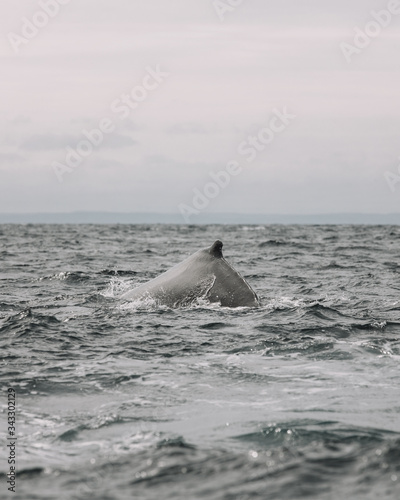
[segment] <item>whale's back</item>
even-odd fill
[[[246,281],[224,258],[222,254],[222,243],[218,240],[210,247],[196,252],[183,261],[157,277],[133,290],[126,293],[121,298],[125,300],[133,300],[148,297],[160,303],[171,307],[190,304],[199,298],[204,298],[212,302],[217,302],[226,307],[236,307],[243,306],[254,307],[260,305],[257,296]]]

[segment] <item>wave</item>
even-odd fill
[[[134,439],[127,443],[125,449],[115,445],[114,450],[84,464],[79,462],[64,469],[56,467],[46,470],[41,468],[25,469],[20,478],[20,488],[24,490],[26,481],[35,478],[35,491],[52,491],[55,499],[66,486],[71,493],[85,493],[87,498],[126,498],[133,495],[144,500],[156,498],[171,499],[187,498],[190,490],[190,498],[209,498],[220,500],[243,498],[267,498],[277,500],[303,497],[327,500],[333,498],[353,498],[374,499],[382,496],[384,490],[386,498],[397,498],[400,479],[400,440],[397,433],[357,427],[345,427],[335,422],[293,422],[271,425],[256,433],[241,435],[232,438],[233,448],[229,449],[218,442],[213,448],[196,445],[178,435],[159,436],[158,442],[154,442],[154,433],[147,446],[139,445],[140,439],[144,445],[147,439],[145,434],[138,440]]]
[[[43,281],[47,280],[52,281],[54,280],[59,281],[65,281],[73,283],[79,283],[91,280],[91,276],[86,273],[82,271],[71,272],[69,271],[64,271],[53,274],[41,277],[35,281]]]
[[[136,271],[129,270],[109,269],[104,269],[99,272],[100,275],[111,276],[135,276],[140,273]]]

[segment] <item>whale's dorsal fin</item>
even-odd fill
[[[213,256],[217,258],[221,258],[223,257],[222,250],[223,244],[220,240],[216,240],[213,245],[209,248],[209,253]]]

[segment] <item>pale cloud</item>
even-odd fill
[[[208,127],[204,124],[196,122],[182,122],[180,123],[176,123],[166,128],[166,133],[177,134],[204,134],[215,133],[215,127]]]
[[[21,144],[19,149],[29,151],[54,150],[62,149],[75,142],[78,140],[73,136],[69,135],[61,136],[63,135],[43,134],[37,134],[26,138]]]
[[[20,146],[20,150],[31,151],[44,151],[65,149],[66,147],[71,146],[72,147],[85,137],[66,135],[44,134],[38,134],[29,137],[22,142]],[[100,147],[114,149],[132,147],[138,143],[132,137],[122,134],[114,133],[111,135],[106,137]]]
[[[243,163],[243,172],[209,205],[209,211],[330,212],[336,206],[338,211],[400,211],[400,197],[385,186],[383,172],[398,165],[400,118],[400,69],[397,63],[400,43],[397,33],[400,15],[349,65],[341,54],[340,43],[352,41],[354,26],[364,27],[374,9],[386,8],[387,3],[368,0],[307,0],[269,3],[261,0],[246,0],[221,23],[210,1],[182,0],[140,2],[129,0],[100,0],[72,1],[16,55],[8,43],[7,32],[20,30],[22,17],[31,18],[37,8],[37,2],[5,0],[0,7],[2,86],[1,116],[4,132],[0,149],[0,211],[77,210],[102,210],[174,211],[191,197],[192,189],[205,183],[211,170],[223,169],[230,159]],[[117,129],[60,186],[51,169],[52,161],[62,161],[66,146],[74,147],[82,138],[82,130],[96,127],[103,117],[113,120]],[[248,166],[238,152],[239,144],[269,121],[273,109],[287,106],[297,117],[295,123]],[[142,82],[147,66],[159,65],[170,76],[123,121],[113,114],[110,105],[120,95]]]
[[[0,153],[0,166],[8,167],[8,166],[12,165],[26,161],[26,158],[19,154],[13,153]]]

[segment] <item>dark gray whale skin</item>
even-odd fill
[[[247,282],[224,258],[222,252],[222,242],[218,240],[209,248],[199,250],[183,261],[152,280],[122,295],[121,300],[135,300],[149,298],[154,300],[157,304],[175,307],[190,305],[199,298],[204,298],[213,303],[219,303],[224,307],[256,307],[260,305],[258,297]]]

